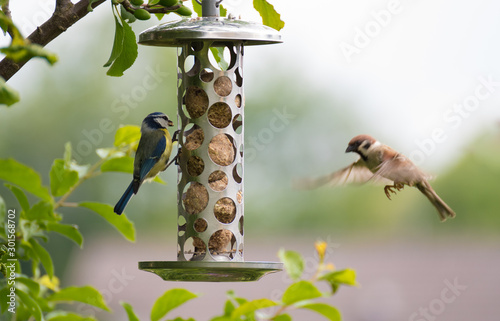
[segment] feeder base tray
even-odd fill
[[[283,270],[283,264],[276,262],[220,262],[186,261],[150,261],[148,262],[139,262],[139,269],[151,272],[156,274],[166,281],[193,281],[198,282],[202,281],[211,282],[230,282],[255,281],[270,273]]]

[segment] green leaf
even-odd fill
[[[108,60],[103,66],[103,67],[107,67],[111,66],[112,62],[116,60],[121,53],[123,48],[123,42],[124,34],[123,27],[120,22],[116,14],[114,14],[115,22],[115,33],[113,45],[112,49],[111,54]]]
[[[292,319],[289,314],[281,314],[277,316],[272,319],[272,321],[292,321]]]
[[[284,265],[285,270],[289,276],[293,280],[298,280],[301,276],[303,272],[304,268],[304,261],[302,257],[298,252],[292,251],[287,251],[283,249],[279,249],[278,256]]]
[[[132,23],[136,21],[137,19],[133,14],[127,11],[123,5],[121,5],[120,8],[120,14],[123,19],[124,20],[128,22],[128,23]]]
[[[24,44],[14,45],[12,44],[8,47],[0,49],[0,53],[1,52],[6,55],[6,57],[12,60],[17,63],[29,61],[32,58],[39,57],[45,59],[51,66],[58,61],[58,56],[46,50],[41,46],[37,44],[28,44],[25,42]]]
[[[243,316],[253,315],[257,310],[274,306],[278,305],[278,303],[269,299],[265,298],[261,299],[253,300],[242,304],[231,313],[231,317],[233,320]]]
[[[328,320],[335,321],[341,321],[341,317],[340,313],[336,308],[324,303],[310,303],[312,304],[301,305],[300,308],[304,309],[308,309],[316,312],[322,315],[328,319]]]
[[[61,196],[65,194],[79,181],[79,177],[78,172],[72,170],[65,164],[65,160],[61,159],[55,159],[52,166],[50,173],[50,184],[52,195],[57,196]]]
[[[104,172],[114,171],[117,172],[123,172],[132,174],[134,169],[134,158],[127,156],[123,157],[110,159],[104,162],[101,166],[101,171]]]
[[[44,201],[40,201],[40,202],[36,204],[24,213],[24,218],[30,221],[44,221],[55,222],[60,220],[61,218],[54,213],[52,204]]]
[[[21,45],[25,44],[25,40],[20,32],[16,26],[12,21],[11,19],[7,17],[3,11],[0,11],[0,26],[4,31],[5,32],[10,31],[12,38],[11,45]],[[4,2],[7,0],[1,0]]]
[[[4,104],[5,105],[10,106],[17,102],[19,102],[20,98],[19,93],[7,84],[4,79],[0,76],[0,104]]]
[[[196,13],[198,17],[202,17],[202,9],[201,5],[196,2],[196,0],[192,0],[192,6],[195,13]],[[227,15],[227,11],[221,4],[220,7],[220,16],[222,17],[226,17]]]
[[[217,63],[222,70],[227,70],[229,65],[227,61],[224,58],[224,47],[209,47],[210,50]]]
[[[35,171],[31,168],[23,164],[22,164],[11,158],[7,159],[0,159],[0,179],[7,181],[14,184],[36,196],[37,196],[47,201],[52,202],[52,198],[49,193],[46,187],[42,186],[41,179],[40,175]]]
[[[196,13],[198,17],[202,17],[202,8],[200,4],[197,4],[199,3],[195,0],[192,0],[192,6],[195,13]]]
[[[227,9],[225,9],[221,4],[220,6],[220,16],[222,17],[226,17],[227,15]]]
[[[2,313],[2,314],[6,312],[9,306],[7,300],[0,300],[0,313]],[[7,298],[7,295],[10,294],[10,289],[7,287],[2,287],[4,288],[0,288],[0,297],[3,298]]]
[[[70,313],[63,311],[59,311],[56,313],[51,313],[50,316],[48,315],[46,320],[49,321],[97,321],[95,318],[82,316],[74,313]]]
[[[92,12],[93,10],[92,5],[93,3],[99,1],[97,0],[89,0],[89,3],[87,7],[88,12]]]
[[[117,130],[115,135],[114,146],[118,147],[127,145],[138,144],[139,141],[141,136],[140,127],[135,125],[125,125],[127,126],[122,126]]]
[[[232,321],[232,319],[228,316],[219,316],[215,317],[209,320],[212,321]]]
[[[166,316],[168,312],[178,307],[188,301],[197,297],[197,295],[185,289],[176,288],[166,291],[161,297],[157,299],[153,306],[151,313],[151,321],[157,321]]]
[[[88,172],[89,167],[90,169],[90,165],[80,165],[76,163],[77,162],[72,159],[72,147],[71,142],[67,142],[65,145],[64,155],[63,157],[65,169],[67,170],[76,172],[78,174],[78,178],[84,177]]]
[[[54,222],[49,222],[47,225],[47,231],[51,231],[56,232],[68,238],[73,241],[80,246],[80,249],[82,247],[83,243],[83,237],[78,229],[79,228],[75,225],[70,225],[62,224]]]
[[[41,309],[37,302],[30,297],[30,295],[19,289],[16,289],[16,294],[22,303],[29,311],[36,321],[43,321],[44,319]]]
[[[276,12],[273,5],[269,4],[266,0],[253,0],[254,7],[259,13],[262,18],[263,24],[279,31],[283,28],[285,23],[280,19],[280,14]]]
[[[231,316],[232,313],[235,309],[235,307],[231,300],[227,300],[224,307],[224,316]]]
[[[32,296],[38,296],[38,295],[40,291],[40,287],[39,283],[33,280],[26,277],[19,277],[19,276],[15,278],[16,283],[16,287],[19,288],[18,284],[22,284],[25,285],[28,290],[34,295]]]
[[[31,247],[36,255],[37,256],[44,267],[46,272],[51,279],[54,275],[54,268],[51,256],[50,255],[46,249],[40,245],[36,239],[32,238],[29,241]]]
[[[318,280],[324,280],[329,282],[332,288],[332,293],[335,293],[340,285],[344,285],[357,286],[356,277],[356,272],[351,269],[345,269],[343,270],[331,272],[321,276]]]
[[[177,317],[177,318],[169,320],[166,321],[196,321],[196,320],[192,318],[186,319],[179,317]]]
[[[65,147],[63,158],[65,166],[69,166],[68,167],[71,165],[72,157],[72,147],[71,142],[66,142]]]
[[[6,187],[10,189],[13,194],[14,194],[20,205],[23,211],[28,211],[30,207],[29,202],[23,190],[19,188],[16,186],[8,184],[5,184]]]
[[[33,238],[34,237],[39,237],[47,241],[46,235],[45,234],[45,230],[40,228],[38,222],[34,221],[29,221],[25,219],[20,219],[18,223],[18,227],[21,231],[22,239],[23,237],[23,242],[20,243],[21,246],[24,245],[26,246],[28,251],[32,251],[32,249],[29,243],[28,244],[29,239]]]
[[[118,77],[123,75],[123,72],[132,66],[136,59],[138,54],[138,47],[135,34],[129,24],[122,19],[123,33],[123,46],[121,51],[116,59],[113,63],[110,68],[107,72],[107,75],[112,76]]]
[[[128,303],[124,302],[120,302],[120,303],[125,310],[127,314],[128,318],[129,321],[139,321],[139,319],[136,315],[133,310],[133,307]]]
[[[112,206],[106,204],[91,202],[84,202],[79,204],[79,206],[87,208],[95,212],[101,216],[106,220],[113,226],[127,239],[132,242],[136,241],[135,240],[135,229],[134,225],[124,214],[120,215],[115,214]]]
[[[86,286],[80,287],[73,286],[62,289],[58,292],[56,292],[47,298],[50,301],[63,302],[80,302],[91,305],[104,310],[110,312],[111,310],[106,304],[102,296],[99,291],[94,288],[90,286]]]
[[[228,298],[235,301],[240,305],[244,304],[244,303],[248,302],[248,300],[244,298],[238,297],[235,294],[233,290],[228,290],[226,294]]]
[[[297,302],[314,299],[322,296],[322,294],[315,285],[308,281],[303,280],[292,284],[287,288],[282,297],[282,301],[284,305],[291,305]]]
[[[0,12],[0,27],[3,31],[5,36],[8,31],[9,26],[13,24],[11,20],[1,11]],[[4,5],[6,0],[1,0],[0,2],[0,6],[2,6]]]
[[[162,18],[166,15],[162,13],[156,13],[154,14],[160,22],[161,19],[162,21]]]

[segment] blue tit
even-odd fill
[[[120,214],[123,212],[133,194],[137,194],[139,188],[145,180],[152,179],[160,172],[165,170],[169,166],[168,160],[172,150],[172,139],[166,127],[173,126],[173,122],[164,114],[160,112],[155,112],[150,114],[143,120],[141,128],[141,136],[135,156],[134,165],[133,179],[127,189],[114,208],[115,213]]]

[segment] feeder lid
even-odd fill
[[[142,32],[139,36],[139,43],[143,45],[177,47],[191,41],[202,40],[217,40],[221,41],[234,40],[243,40],[245,45],[257,45],[278,43],[282,42],[280,33],[272,28],[259,24],[235,19],[231,19],[219,17],[202,17],[198,18],[186,18],[179,21],[166,23],[150,28]]]

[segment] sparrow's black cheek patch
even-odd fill
[[[366,142],[364,146],[365,150],[366,149],[370,148],[371,144],[370,142]]]
[[[356,153],[366,162],[368,161],[368,157],[366,156],[362,153],[358,151]]]

